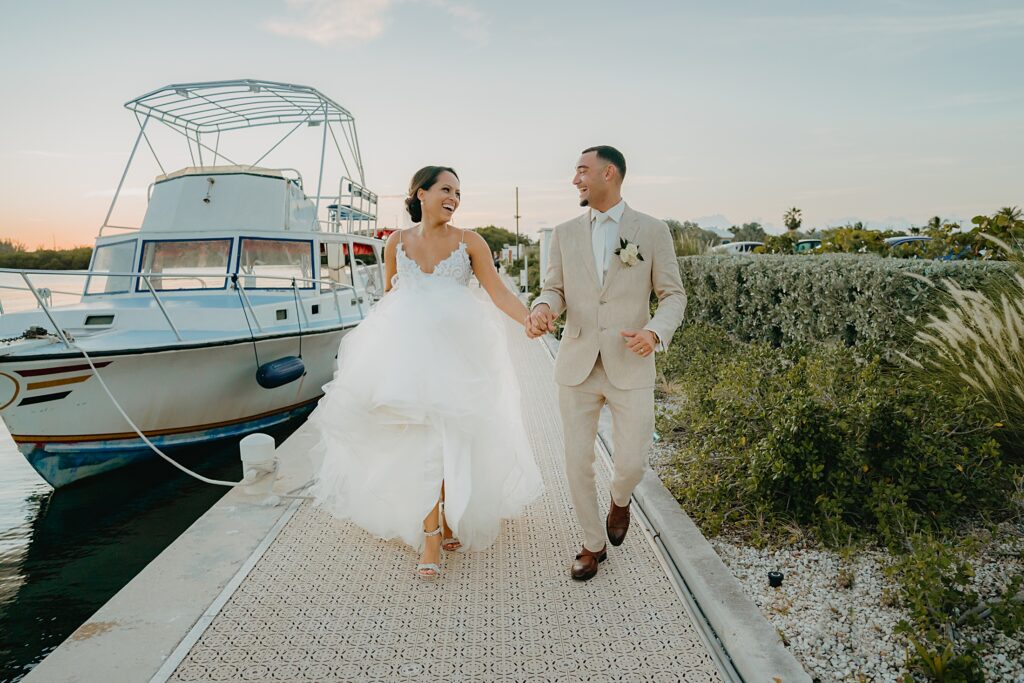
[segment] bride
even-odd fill
[[[421,552],[417,575],[434,579],[441,573],[441,549],[477,551],[490,546],[499,534],[501,519],[514,517],[541,493],[542,483],[523,426],[517,381],[510,367],[504,325],[498,312],[467,286],[473,274],[496,307],[522,325],[530,313],[496,273],[488,243],[477,233],[448,224],[461,199],[459,178],[450,167],[427,166],[414,174],[405,206],[417,226],[391,234],[384,249],[386,294],[359,326],[342,339],[334,379],[324,387],[325,394],[309,419],[318,433],[323,461],[312,492],[317,502],[338,518],[348,519],[378,537],[400,539]]]

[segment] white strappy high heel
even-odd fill
[[[448,552],[456,552],[461,550],[462,546],[461,542],[457,537],[453,536],[445,538],[442,534],[442,540],[441,547]],[[440,504],[439,513],[441,517],[441,524],[439,525],[442,529],[447,525],[445,516],[444,515],[444,503],[443,500]]]
[[[419,578],[426,580],[430,580],[438,578],[441,573],[441,569],[440,562],[436,563],[418,563],[416,569],[416,573]],[[428,532],[424,532],[425,536],[430,537],[436,536],[442,534],[442,528],[440,524],[435,530]],[[429,571],[433,573],[424,573]]]

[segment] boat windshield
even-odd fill
[[[140,271],[152,274],[149,279],[154,290],[211,289],[224,289],[227,284],[227,276],[232,239],[216,239],[143,241]],[[146,291],[146,283],[140,279],[138,286],[139,291]]]
[[[263,288],[291,288],[288,278],[297,278],[298,288],[312,288],[315,284],[304,281],[313,278],[312,265],[313,244],[311,240],[271,239],[261,238],[241,238],[238,272],[246,289]]]
[[[101,274],[107,272],[132,272],[136,246],[135,238],[114,243],[103,244],[96,247],[90,270],[94,273],[88,277],[85,294],[104,294],[129,292],[131,285],[131,277],[123,276],[109,276]]]

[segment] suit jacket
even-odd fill
[[[566,321],[556,360],[555,379],[560,385],[575,386],[583,382],[592,371],[599,354],[609,381],[618,389],[635,389],[653,387],[655,382],[655,354],[643,358],[629,350],[620,332],[624,330],[639,330],[645,327],[654,331],[666,347],[683,319],[686,301],[670,231],[663,221],[633,210],[627,204],[620,223],[620,237],[636,244],[644,260],[627,267],[617,256],[613,256],[602,286],[599,282],[592,248],[590,211],[556,227],[552,235],[544,287],[532,306],[545,302],[556,316],[566,311]],[[659,298],[654,318],[648,314],[651,291]]]

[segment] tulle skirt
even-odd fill
[[[446,521],[469,552],[489,547],[498,535],[502,519],[515,517],[542,492],[541,476],[530,449],[523,424],[518,383],[511,366],[500,312],[476,290],[440,276],[408,288],[398,287],[383,298],[360,325],[342,339],[334,379],[324,387],[325,394],[309,419],[318,435],[317,453],[323,460],[311,490],[316,502],[338,518],[347,519],[379,537],[401,540],[419,550],[423,542],[423,520],[437,502],[444,481]]]

